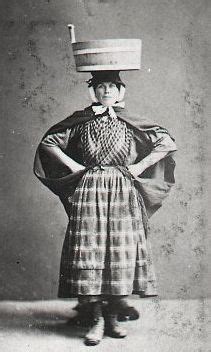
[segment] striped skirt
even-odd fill
[[[141,207],[138,192],[130,178],[124,175],[118,168],[109,166],[102,166],[87,171],[68,200],[70,205],[69,222],[64,242],[61,260],[59,290],[58,297],[75,297],[79,295],[128,295],[132,293],[143,295],[156,295],[155,279],[152,264],[150,247],[147,242],[143,225]]]

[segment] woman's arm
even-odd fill
[[[150,133],[149,131],[148,136],[149,137],[153,147],[152,148],[152,152],[139,162],[128,166],[129,171],[136,177],[142,174],[146,169],[155,164],[162,159],[166,157],[168,154],[173,152],[177,150],[176,144],[175,143],[166,130],[159,127],[157,129]]]
[[[66,166],[70,169],[70,171],[74,173],[75,172],[81,171],[85,169],[85,166],[82,165],[78,163],[63,152],[60,147],[56,146],[48,146],[44,144],[41,143],[41,148],[58,162]]]
[[[42,141],[40,145],[41,150],[44,151],[45,154],[49,155],[52,160],[55,160],[56,164],[60,164],[67,167],[72,173],[84,170],[85,168],[84,166],[78,163],[67,155],[64,151],[67,148],[69,140],[70,140],[76,131],[77,130],[66,129],[65,131],[53,134],[51,134],[45,137]]]
[[[141,174],[149,167],[155,164],[160,160],[164,158],[168,153],[167,151],[162,151],[164,152],[153,152],[151,153],[139,162],[128,166],[129,171],[131,172],[134,177],[136,177]]]

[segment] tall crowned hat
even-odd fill
[[[70,24],[68,26],[71,40],[74,57],[77,71],[80,72],[110,71],[116,71],[139,70],[141,67],[141,39],[114,39],[94,40],[82,42],[76,42],[75,37],[74,25]]]

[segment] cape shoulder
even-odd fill
[[[68,128],[71,128],[84,123],[94,118],[96,116],[95,115],[91,106],[87,107],[83,110],[76,111],[63,120],[54,125],[47,131],[43,137],[44,138],[48,135],[50,134],[62,132]],[[144,131],[146,132],[150,130],[153,130],[157,128],[161,128],[160,125],[146,118],[140,118],[140,116],[134,114],[130,114],[126,109],[117,107],[119,108],[114,109],[116,113],[117,116],[124,121],[129,125],[140,131]]]
[[[75,111],[75,112],[67,117],[63,120],[59,122],[51,127],[47,131],[43,137],[44,139],[48,134],[58,133],[67,129],[67,128],[71,128],[77,125],[85,122],[90,120],[92,117],[92,116],[88,110],[86,109],[83,110]]]

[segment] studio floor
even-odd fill
[[[128,335],[125,339],[113,339],[105,336],[100,345],[92,347],[88,347],[83,344],[83,336],[86,332],[86,328],[72,327],[67,324],[68,319],[74,316],[76,313],[72,308],[76,305],[76,301],[60,300],[24,302],[8,301],[4,301],[0,302],[0,352],[80,352],[92,350],[98,352],[139,352],[207,352],[211,351],[211,345],[208,344],[208,312],[210,304],[210,300],[161,300],[156,298],[148,299],[135,299],[130,300],[131,305],[134,305],[140,312],[140,319],[135,321],[120,323],[127,327]]]

